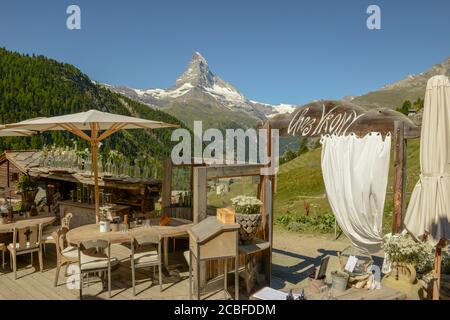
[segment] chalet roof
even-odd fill
[[[36,150],[27,150],[25,151],[7,151],[0,156],[0,164],[2,164],[6,161],[8,161],[23,173],[29,174],[33,177],[38,178],[57,180],[74,183],[79,183],[91,185],[95,183],[92,175],[70,170],[66,171],[55,168],[41,167],[39,159],[42,157],[42,151]],[[153,178],[141,178],[126,177],[122,178],[104,178],[100,179],[99,186],[112,187],[120,186],[120,189],[138,190],[145,186],[161,185],[161,181]]]
[[[34,167],[39,167],[39,160],[42,156],[42,151],[34,150],[28,150],[26,151],[5,151],[5,153],[0,156],[0,164],[1,164],[8,160],[18,169],[22,172],[25,173],[30,169]]]

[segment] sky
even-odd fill
[[[0,46],[17,52],[41,54],[60,61],[72,64],[96,81],[114,85],[124,85],[135,88],[166,88],[174,85],[176,79],[183,71],[195,51],[199,51],[207,60],[212,71],[235,86],[249,99],[272,104],[284,103],[301,104],[317,99],[336,99],[348,95],[360,95],[401,79],[410,74],[419,73],[450,57],[450,0],[411,1],[401,0],[390,1],[372,0],[244,0],[163,0],[159,1],[143,0],[112,1],[100,0],[39,0],[1,0],[0,5]],[[66,27],[67,7],[73,3],[81,8],[81,30],[70,30]],[[369,30],[366,25],[368,5],[377,4],[381,10],[381,30]]]

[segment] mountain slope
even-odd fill
[[[177,79],[174,87],[166,89],[150,89],[144,90],[125,87],[119,87],[107,86],[113,91],[123,94],[130,98],[148,105],[153,108],[164,110],[180,119],[191,128],[194,120],[202,120],[205,127],[213,127],[221,129],[242,127],[247,128],[266,120],[269,115],[282,112],[292,112],[292,106],[284,105],[275,109],[270,105],[249,100],[232,85],[213,73],[209,68],[207,61],[200,53],[195,52],[186,69]]]
[[[450,57],[447,60],[440,64],[435,65],[430,69],[417,75],[411,75],[393,84],[384,87],[377,91],[371,92],[361,96],[350,98],[351,101],[362,106],[374,106],[376,105],[393,109],[401,106],[404,100],[416,101],[419,97],[423,99],[425,92],[426,86],[428,79],[436,75],[443,75],[450,76]]]
[[[94,109],[120,114],[138,116],[144,118],[178,124],[182,124],[179,120],[163,112],[151,109],[146,106],[114,93],[96,84],[72,65],[60,63],[42,56],[30,56],[12,52],[0,48],[0,123],[11,123],[35,117],[45,117],[78,112]],[[170,140],[171,130],[167,129],[153,130],[131,130],[118,132],[105,140],[102,147],[102,152],[115,148],[131,158],[140,152],[159,158],[170,155],[171,148],[173,144]],[[77,137],[67,132],[51,132],[29,138],[0,138],[0,150],[13,149],[37,149],[46,144],[68,145]],[[86,145],[85,141],[80,144]]]

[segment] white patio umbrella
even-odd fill
[[[435,76],[429,80],[426,89],[421,133],[420,154],[421,175],[413,191],[404,221],[406,229],[418,239],[428,238],[436,247],[435,266],[435,280],[433,284],[433,299],[439,299],[439,289],[441,257],[441,248],[445,246],[446,242],[450,237],[450,82],[446,76]]]
[[[0,137],[17,137],[15,136],[24,137],[31,136],[33,135],[37,133],[35,132],[30,130],[18,129],[8,129],[3,125],[1,125],[0,128]]]
[[[14,124],[8,124],[5,128],[13,130],[19,129],[45,131],[66,130],[90,142],[92,151],[92,162],[94,177],[95,209],[97,220],[99,216],[99,196],[98,173],[97,155],[99,142],[116,132],[125,129],[155,129],[160,128],[179,127],[176,125],[161,122],[108,113],[95,110],[88,111],[74,114],[44,118],[33,119],[24,121]],[[89,135],[83,131],[91,131]]]

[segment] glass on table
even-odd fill
[[[128,232],[129,229],[127,224],[123,223],[122,222],[119,226],[119,231],[122,232]]]
[[[143,226],[146,228],[151,227],[151,220],[149,219],[145,219],[143,222]]]

